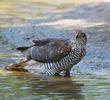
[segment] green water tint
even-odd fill
[[[8,100],[43,100],[47,99],[52,100],[75,100],[73,99],[77,100],[94,99],[99,99],[104,100],[109,93],[110,85],[108,81],[110,80],[108,79],[101,79],[91,78],[93,79],[83,78],[84,79],[72,77],[71,78],[61,77],[52,77],[40,75],[36,75],[29,73],[20,73],[12,72],[14,73],[1,74],[0,77],[1,81],[0,82],[0,98],[3,100],[7,99],[8,97]]]
[[[39,39],[61,37],[68,37],[73,31],[75,29],[74,26],[78,24],[80,28],[84,27],[84,31],[87,33],[88,39],[87,54],[81,62],[72,69],[70,78],[61,76],[57,77],[50,77],[43,75],[19,72],[3,71],[1,67],[0,75],[0,100],[109,100],[110,98],[110,67],[110,31],[108,23],[110,23],[109,19],[106,22],[106,17],[107,17],[106,13],[103,14],[105,23],[102,25],[97,24],[94,20],[99,18],[94,16],[101,11],[106,10],[102,7],[107,7],[110,5],[109,2],[98,2],[101,0],[93,0],[97,3],[90,3],[93,1],[85,0],[85,4],[82,0],[68,0],[70,1],[64,0],[0,0],[0,66],[5,66],[11,63],[13,63],[17,60],[21,59],[22,55],[17,50],[16,52],[16,47],[23,46],[27,46],[31,44],[31,40],[35,39]],[[81,20],[87,24],[87,25],[81,23],[81,26],[79,25]],[[87,26],[89,22],[91,26]],[[101,19],[101,14],[98,15]],[[72,22],[73,19],[76,22]],[[100,22],[103,23],[102,19]],[[69,27],[64,27],[67,25]],[[71,25],[71,23],[75,23]]]
[[[5,57],[7,57],[9,55],[1,54],[0,53],[0,58]]]

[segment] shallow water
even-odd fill
[[[83,29],[86,33],[88,37],[87,53],[83,60],[77,65],[73,67],[71,73],[71,77],[65,77],[61,76],[57,77],[51,77],[38,74],[30,73],[13,72],[3,71],[1,67],[0,76],[0,100],[106,100],[110,99],[109,93],[110,94],[110,63],[110,30],[109,28],[110,24],[109,14],[106,12],[109,12],[109,0],[95,0],[90,0],[92,1],[84,0],[82,3],[82,0],[71,0],[67,2],[66,0],[10,0],[0,0],[0,66],[4,66],[16,61],[22,58],[22,54],[14,49],[19,46],[26,46],[32,44],[31,41],[33,39],[39,39],[50,38],[57,37],[55,38],[66,37],[70,37],[72,32],[76,29],[79,28]]]
[[[95,77],[91,77],[87,78],[88,75],[85,75],[85,79],[84,77],[81,78],[80,76],[79,78],[74,76],[69,78],[70,77],[52,77],[40,75],[36,75],[27,73],[20,73],[12,72],[14,73],[4,72],[0,72],[2,73],[0,76],[1,81],[0,82],[0,99],[3,100],[49,100],[71,100],[93,100],[91,99],[98,100],[105,100],[105,99],[109,100],[109,96],[110,88],[109,79],[105,78]],[[3,74],[4,73],[6,74]]]

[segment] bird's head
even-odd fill
[[[78,43],[82,45],[86,45],[87,41],[87,37],[85,33],[81,30],[77,30],[75,34],[76,41],[78,41]]]

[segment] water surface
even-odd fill
[[[92,1],[84,0],[82,3],[82,0],[71,0],[67,2],[66,0],[10,0],[0,0],[0,66],[4,66],[16,61],[22,58],[22,54],[15,49],[16,47],[21,46],[26,46],[32,44],[31,41],[32,39],[57,38],[62,38],[70,37],[72,32],[76,29],[83,29],[86,33],[88,37],[87,53],[83,60],[71,70],[71,77],[65,77],[61,76],[57,77],[52,77],[31,73],[2,71],[4,70],[1,67],[0,76],[0,100],[106,100],[110,99],[109,93],[110,94],[110,54],[110,27],[109,29],[110,23],[109,14],[107,13],[110,9],[109,5],[110,5],[108,0],[94,0],[90,0]]]

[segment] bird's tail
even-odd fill
[[[27,50],[27,49],[32,47],[36,45],[34,43],[33,45],[25,47],[21,47],[15,48],[20,51],[24,51]]]
[[[30,47],[20,47],[16,48],[16,49],[25,55],[28,50]]]
[[[18,49],[16,50],[22,51],[26,50],[31,47],[19,47],[15,49]]]

